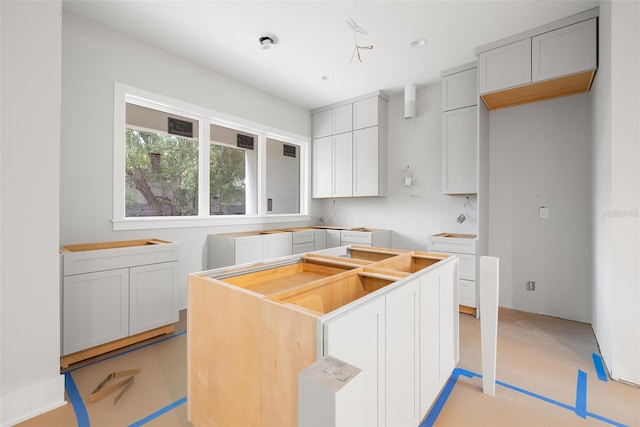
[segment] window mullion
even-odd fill
[[[258,133],[258,181],[257,185],[258,191],[258,215],[267,215],[267,193],[266,189],[267,177],[267,165],[266,167],[267,159],[266,140],[267,138],[265,133]]]
[[[199,144],[199,205],[199,211],[198,213],[200,217],[210,217],[210,130],[210,125],[209,120],[202,118],[198,121],[200,126],[199,133],[200,137]]]

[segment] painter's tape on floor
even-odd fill
[[[572,406],[538,394],[497,380],[496,384],[514,391],[573,412],[582,418],[593,418],[617,427],[629,427],[624,424],[590,412],[586,411],[587,399],[586,395],[587,381],[587,374],[579,370],[576,391],[576,405]],[[475,377],[482,378],[482,375],[460,368],[455,368],[452,373],[445,387],[420,427],[429,427],[433,426],[438,416],[441,412],[455,386],[460,375],[471,378]]]
[[[593,354],[592,352],[592,357],[597,376],[600,381],[608,382],[608,377],[605,370],[603,361],[601,357],[601,356],[594,352]]]
[[[144,418],[130,425],[129,427],[139,427],[152,421],[157,418],[174,409],[181,405],[186,403],[187,399],[186,396],[182,398],[171,404],[166,406]]]

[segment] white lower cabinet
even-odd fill
[[[364,425],[371,426],[385,425],[385,356],[386,352],[385,335],[385,298],[382,297],[358,307],[346,314],[328,322],[324,326],[324,350],[325,356],[331,356],[353,365],[362,370],[364,394],[362,398],[362,407],[365,408]]]
[[[176,285],[178,281],[178,245],[173,242],[148,239],[135,241],[112,242],[62,246],[63,277],[62,284],[62,355],[64,356],[175,323],[180,318],[176,302]]]
[[[341,246],[341,230],[337,230],[327,229],[326,232],[326,248],[330,248],[337,247]]]
[[[420,279],[418,278],[386,295],[386,311],[385,315],[386,327],[386,375],[385,382],[386,388],[385,413],[387,426],[417,426],[421,420],[419,398],[420,339],[419,335],[420,323]]]
[[[178,261],[165,263],[133,267],[129,270],[129,334],[135,334],[176,322],[177,309],[175,305],[175,288],[174,284],[178,282]]]
[[[208,236],[207,242],[208,256],[207,254],[208,268],[216,268],[234,265],[259,262],[269,259],[292,255],[292,233],[288,232],[260,233],[262,232],[242,232],[240,233],[212,234]]]
[[[64,277],[63,284],[63,354],[68,354],[129,336],[129,268],[112,270],[75,275]]]
[[[365,383],[365,426],[418,426],[427,413],[448,379],[458,360],[457,291],[455,286],[458,266],[456,261],[415,277],[380,297],[358,306],[336,318],[326,321],[323,326],[324,345],[322,357],[331,356],[362,369]]]

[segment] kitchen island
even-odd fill
[[[360,368],[366,385],[361,402],[353,408],[366,425],[419,425],[458,362],[457,278],[458,274],[458,257],[420,252],[357,246],[345,246],[261,263],[221,268],[189,275],[188,327],[188,418],[194,426],[281,425],[298,425],[298,373],[322,357],[331,356]]]

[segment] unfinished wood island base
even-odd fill
[[[360,368],[365,386],[361,401],[349,408],[362,425],[419,425],[449,377],[458,360],[458,257],[382,248],[351,246],[330,249],[258,264],[222,268],[189,275],[188,326],[188,419],[195,426],[290,426],[298,424],[298,373],[322,357],[330,356]]]

